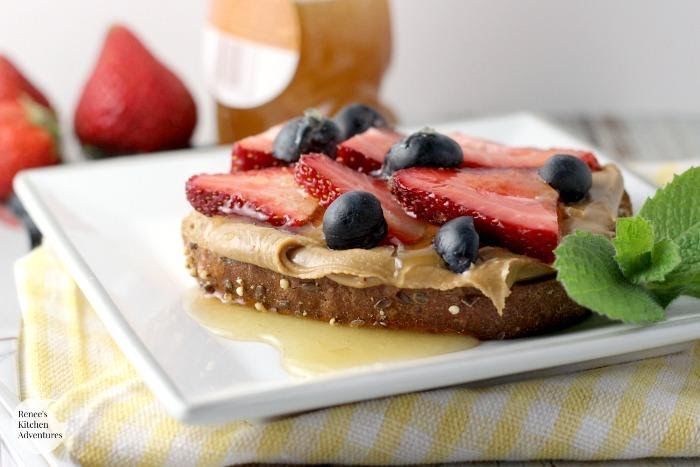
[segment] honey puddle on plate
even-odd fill
[[[222,303],[216,298],[205,297],[197,290],[188,294],[185,303],[188,314],[200,324],[217,335],[235,340],[265,342],[280,350],[283,367],[293,375],[306,376],[359,366],[433,356],[468,349],[479,343],[475,338],[457,335],[442,335],[371,328],[355,328],[339,325],[333,326],[325,322],[268,312],[260,312],[246,306]]]

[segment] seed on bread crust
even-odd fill
[[[407,293],[403,291],[399,291],[397,294],[397,297],[399,301],[405,304],[411,304],[414,302],[411,298]]]
[[[301,287],[304,291],[309,292],[314,292],[318,291],[318,287],[316,283],[314,282],[302,282]]]
[[[465,297],[460,300],[460,302],[470,308],[475,305],[475,303],[481,298],[477,295],[466,295]]]
[[[413,301],[418,304],[425,304],[428,302],[428,298],[426,294],[422,292],[414,292],[412,296]]]
[[[387,308],[391,306],[393,302],[390,298],[386,297],[383,297],[376,302],[375,301],[374,307],[375,309],[380,310],[380,314]]]
[[[256,300],[261,300],[265,295],[265,287],[261,285],[256,285],[254,291],[254,296]]]

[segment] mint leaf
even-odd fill
[[[700,296],[700,168],[692,168],[674,179],[645,203],[637,217],[618,219],[616,237],[610,242],[603,236],[582,232],[566,237],[555,251],[558,277],[571,297],[580,304],[609,317],[632,323],[655,321],[663,318],[665,307],[679,295]]]
[[[639,216],[645,217],[652,225],[657,239],[670,238],[680,245],[678,239],[686,234],[700,222],[700,167],[694,167],[675,177],[669,184],[657,191],[653,197],[647,200],[640,210]]]
[[[663,284],[656,284],[651,288],[664,293],[669,296],[684,294],[700,297],[700,167],[695,167],[674,178],[673,181],[658,191],[654,197],[646,201],[638,215],[650,221],[653,228],[656,240],[670,239],[677,245],[680,258],[680,262],[674,270],[665,277]]]
[[[679,293],[693,296],[700,297],[700,218],[695,225],[689,228],[681,235],[676,240],[681,258],[681,262],[675,270],[664,279],[668,287],[673,287],[677,289]],[[700,204],[700,196],[696,202]]]
[[[612,241],[616,253],[615,258],[624,276],[633,282],[639,284],[648,282],[661,281],[678,266],[681,261],[678,246],[671,240],[665,239],[658,243],[654,243],[654,233],[651,224],[645,218],[638,217],[622,218],[618,220],[616,228],[616,236]]]
[[[615,249],[610,241],[604,236],[581,231],[566,236],[555,251],[556,259],[554,265],[558,272],[558,279],[563,285],[568,295],[578,303],[600,314],[629,323],[641,323],[661,320],[664,316],[664,310],[646,289],[641,286],[631,283],[626,279],[614,258]]]
[[[635,283],[657,282],[662,281],[679,266],[682,260],[680,254],[680,249],[671,239],[664,239],[654,245],[651,252],[651,265],[646,270],[639,273],[635,278]]]
[[[616,235],[612,242],[616,252],[615,258],[620,268],[625,276],[631,279],[641,272],[649,268],[652,262],[651,256],[651,252],[654,246],[654,235],[651,224],[645,219],[640,217],[620,218],[616,225]]]

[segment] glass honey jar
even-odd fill
[[[307,108],[315,108],[322,113],[330,115],[349,102],[360,102],[375,107],[391,119],[391,113],[379,101],[378,94],[382,78],[391,58],[391,26],[388,0],[211,0],[204,40],[204,59],[208,87],[216,102],[219,143],[229,143],[249,135],[259,133],[276,124],[300,114]]]

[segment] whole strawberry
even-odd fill
[[[0,101],[0,201],[5,199],[12,193],[12,181],[16,173],[24,169],[54,164],[59,161],[57,133],[57,127],[54,114],[48,108],[38,104],[27,96],[18,99]]]
[[[52,107],[47,99],[19,70],[6,56],[0,54],[0,101],[12,100],[16,100],[25,95],[29,97],[39,104],[53,111]]]
[[[74,122],[76,134],[88,151],[96,155],[105,155],[146,152],[187,147],[196,124],[196,108],[192,96],[179,78],[149,52],[136,36],[123,26],[113,26],[109,31],[97,63],[83,90],[75,115]]]

